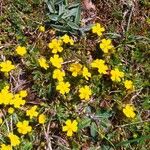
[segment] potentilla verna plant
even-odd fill
[[[150,129],[149,124],[149,73],[148,50],[150,49],[148,23],[149,16],[148,11],[148,1],[136,1],[135,3],[122,1],[108,0],[107,2],[101,1],[90,1],[83,0],[82,7],[80,1],[64,0],[47,0],[43,1],[39,0],[28,1],[21,0],[1,1],[0,9],[2,5],[1,17],[0,36],[0,150],[59,150],[117,150],[121,149],[125,150],[134,149],[149,150],[149,133]]]

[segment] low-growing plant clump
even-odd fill
[[[56,149],[112,149],[146,149],[150,146],[148,140],[150,139],[149,132],[150,126],[148,117],[150,108],[148,96],[149,84],[148,71],[149,65],[146,60],[140,59],[145,53],[141,47],[141,43],[147,51],[150,47],[148,38],[140,37],[141,42],[137,37],[132,37],[127,34],[125,38],[108,33],[109,29],[100,23],[96,22],[88,26],[88,30],[84,30],[81,36],[77,35],[82,28],[75,29],[70,27],[71,22],[64,28],[57,28],[68,22],[62,22],[66,13],[62,13],[55,16],[51,13],[52,21],[57,21],[52,23],[54,28],[50,28],[43,24],[38,26],[36,32],[37,36],[35,41],[26,38],[21,40],[16,40],[14,46],[9,49],[2,47],[0,62],[0,73],[1,77],[0,82],[0,150],[16,150],[45,149],[49,150]],[[54,3],[56,8],[52,7],[55,11],[51,10],[52,3],[45,1],[49,8],[54,14],[57,10],[57,3],[59,7],[59,12],[63,7],[65,12],[79,11],[79,4],[70,7],[62,1]],[[80,22],[77,19],[73,25]]]

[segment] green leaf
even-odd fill
[[[72,34],[77,34],[79,33],[79,29],[80,19],[81,9],[79,0],[72,4],[73,5],[68,4],[68,0],[45,0],[46,3],[49,10],[49,13],[47,13],[48,17],[54,22],[52,26],[52,24],[49,25],[51,26],[58,30],[61,30],[63,32],[68,32]]]
[[[77,9],[76,13],[75,22],[77,24],[79,24],[81,19],[81,9],[80,5]]]
[[[50,12],[51,13],[55,13],[56,10],[55,9],[54,2],[50,0],[45,0],[46,3]]]
[[[53,15],[49,15],[50,20],[57,21],[59,16],[58,15],[52,14]]]
[[[80,121],[79,125],[79,129],[82,129],[90,126],[91,122],[91,119],[87,117],[85,118],[84,118]]]
[[[117,146],[120,146],[131,143],[136,142],[137,142],[145,140],[150,140],[150,135],[146,135],[148,136],[143,136],[139,138],[134,139],[125,141],[123,141],[115,145],[115,146],[119,147]]]
[[[50,83],[47,88],[48,88],[48,93],[47,91],[48,95],[48,98],[50,98],[52,93],[52,84]]]
[[[4,80],[0,80],[0,92],[7,84],[8,83]]]
[[[65,0],[55,0],[55,5],[63,4],[63,1]]]
[[[110,117],[111,117],[112,114],[108,111],[102,110],[104,111],[100,110],[97,110],[96,115],[99,117],[105,119],[103,118],[108,119]]]
[[[59,6],[59,12],[58,13],[59,15],[64,14],[65,9],[65,5],[62,3],[61,3],[57,6]]]
[[[90,133],[92,137],[96,137],[97,135],[97,129],[98,131],[97,126],[95,122],[92,122],[90,129]]]
[[[80,145],[74,140],[72,142],[72,150],[76,150],[80,149]]]
[[[57,29],[57,30],[61,30],[63,32],[68,32],[68,28],[66,26],[58,25],[51,24],[51,26]]]
[[[63,16],[61,17],[64,19],[70,18],[70,17],[74,16],[75,17],[77,12],[77,8],[72,8],[74,9],[68,10],[65,11]]]
[[[75,23],[70,21],[69,20],[67,24],[69,24],[67,25],[76,30],[79,30],[79,26]]]
[[[33,146],[31,145],[33,144],[27,141],[25,141],[24,140],[22,149],[25,150],[32,150]]]
[[[70,9],[76,7],[77,7],[81,4],[79,3],[75,3],[71,5],[67,8]]]

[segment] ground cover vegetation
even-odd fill
[[[132,1],[126,0],[121,1],[117,0],[95,0],[91,1],[53,0],[2,0],[0,3],[0,100],[0,150],[50,150],[54,149],[75,150],[126,150],[130,149],[137,150],[148,150],[150,146],[149,142],[150,138],[150,99],[149,95],[150,81],[149,75],[150,73],[149,61],[150,53],[150,2],[147,0]]]

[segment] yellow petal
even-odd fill
[[[77,132],[77,128],[78,130],[77,126],[72,126],[72,130],[73,132]]]
[[[68,126],[63,126],[62,131],[64,132],[68,130]]]
[[[70,126],[71,124],[71,120],[69,119],[65,122],[67,126]]]
[[[67,135],[68,136],[72,136],[73,133],[72,130],[68,130]]]

